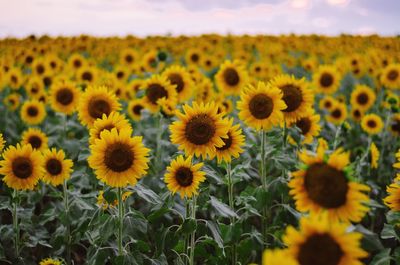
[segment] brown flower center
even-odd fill
[[[180,186],[185,187],[186,187],[190,186],[193,182],[193,174],[190,168],[186,167],[181,167],[176,171],[175,176],[176,180]]]
[[[312,124],[310,119],[307,117],[305,117],[300,119],[296,122],[296,126],[301,129],[301,133],[304,135],[308,133],[310,130]]]
[[[188,140],[192,143],[198,145],[208,144],[214,135],[216,130],[214,122],[212,118],[211,118],[206,114],[199,114],[191,119],[187,124],[185,130],[185,135]]]
[[[54,176],[59,175],[62,171],[62,166],[61,162],[58,159],[52,158],[46,162],[46,171],[50,174]]]
[[[271,98],[264,94],[260,93],[252,97],[249,103],[249,110],[252,115],[253,116],[258,119],[264,119],[268,118],[271,114],[272,113],[274,104]]]
[[[37,65],[36,70],[39,75],[43,74],[45,70],[45,69],[43,65]]]
[[[331,86],[332,85],[334,80],[332,75],[328,73],[323,73],[320,78],[320,84],[324,87],[326,88]]]
[[[82,63],[80,60],[76,59],[76,61],[75,59],[73,63],[75,68],[77,68],[81,67]]]
[[[290,84],[289,84],[279,88],[282,90],[283,94],[283,101],[286,103],[287,107],[283,112],[291,112],[297,110],[301,104],[303,99],[301,90],[297,86]]]
[[[135,105],[132,110],[133,110],[133,113],[137,115],[140,115],[142,110],[143,110],[144,107],[141,105]]]
[[[33,172],[33,166],[30,160],[31,159],[29,159],[25,157],[16,157],[12,162],[12,170],[14,175],[18,178],[22,179],[26,179],[30,177]]]
[[[125,60],[128,64],[129,63],[133,62],[133,56],[129,55],[128,54],[125,58]]]
[[[340,246],[330,234],[326,233],[316,234],[309,236],[305,242],[300,245],[299,251],[297,259],[300,265],[338,265],[340,262],[344,253]]]
[[[174,73],[173,73],[169,75],[168,78],[171,83],[171,84],[176,85],[176,90],[179,94],[184,88],[184,83],[181,75]]]
[[[90,81],[88,82],[92,81],[93,77],[92,73],[88,71],[85,71],[82,75],[82,80],[86,81]]]
[[[197,54],[192,54],[190,58],[191,58],[191,61],[196,63],[197,62],[199,61],[199,55]]]
[[[348,182],[346,177],[343,171],[340,171],[332,167],[325,163],[313,163],[306,171],[304,179],[304,185],[310,199],[321,206],[325,208],[337,208],[345,204],[347,196],[348,188]]]
[[[155,83],[149,85],[146,91],[146,95],[149,100],[152,104],[156,105],[158,100],[160,99],[168,96],[168,92],[167,91],[164,87],[159,84]]]
[[[57,91],[56,98],[57,102],[58,102],[63,105],[66,106],[72,103],[74,96],[71,90],[67,88],[64,88]]]
[[[398,78],[399,74],[399,72],[395,70],[391,70],[387,75],[387,78],[392,81],[396,80]]]
[[[393,120],[391,125],[391,129],[395,132],[399,133],[400,135],[400,120]]]
[[[93,98],[95,99],[90,100],[88,106],[88,111],[91,117],[95,119],[101,118],[103,114],[109,115],[111,111],[111,108],[110,103],[103,99],[99,99]]]
[[[361,116],[361,112],[357,109],[353,111],[353,116],[357,119],[359,119]]]
[[[331,116],[335,118],[336,119],[337,119],[341,118],[342,114],[341,110],[338,108],[337,108],[331,112]]]
[[[230,132],[227,133],[228,137],[229,138],[220,138],[223,140],[224,144],[222,147],[217,147],[215,148],[219,151],[223,151],[228,149],[232,146],[233,140],[232,142],[232,137]]]
[[[133,165],[134,159],[134,154],[130,148],[130,146],[128,146],[122,143],[114,143],[107,148],[105,152],[104,158],[104,162],[108,169],[109,169],[115,172],[122,172],[128,169]]]
[[[230,86],[235,86],[239,83],[240,79],[238,72],[234,69],[232,68],[228,68],[224,71],[223,75],[225,82]]]
[[[369,99],[368,95],[365,93],[360,93],[359,95],[358,93],[356,100],[357,98],[357,102],[361,105],[364,105],[368,103]]]
[[[29,116],[33,117],[37,116],[39,111],[38,110],[35,106],[29,106],[27,110],[28,117]]]
[[[370,128],[374,128],[378,125],[377,124],[375,120],[368,120],[367,122],[367,126]]]
[[[328,109],[332,107],[332,102],[330,101],[325,101],[324,103],[324,107]]]
[[[30,136],[28,140],[29,144],[31,144],[32,148],[39,149],[41,147],[42,143],[42,141],[40,137],[35,135],[31,135],[33,136]]]
[[[52,82],[52,79],[49,77],[47,76],[43,78],[43,83],[44,83],[46,87],[50,86]]]

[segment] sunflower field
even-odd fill
[[[200,36],[100,38],[85,36],[53,38],[49,36],[0,39],[0,264],[79,265],[83,264],[98,265],[226,264],[233,265],[353,265],[366,264],[383,265],[400,264],[400,38],[393,37],[341,35],[337,37],[282,35],[226,36],[209,34]]]

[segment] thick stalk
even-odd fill
[[[64,206],[66,222],[66,231],[65,235],[66,249],[66,261],[67,265],[70,265],[71,263],[71,239],[70,232],[71,228],[70,227],[69,208],[69,202],[67,186],[67,182],[68,181],[64,180],[63,187],[63,194]]]
[[[122,239],[123,227],[123,223],[124,213],[122,197],[122,188],[118,188],[118,255],[121,256],[123,255]]]
[[[261,179],[262,185],[264,192],[267,192],[267,184],[266,169],[265,150],[266,134],[264,130],[262,130],[261,133]],[[263,248],[265,249],[267,245],[267,237],[266,233],[267,227],[267,215],[268,209],[267,205],[264,205],[263,210],[262,226],[263,244]]]
[[[19,245],[20,233],[18,219],[18,212],[19,196],[18,192],[15,188],[14,190],[14,193],[13,198],[14,196],[13,211],[13,225],[15,236],[15,251],[16,259],[20,258],[19,257]]]
[[[339,140],[339,138],[342,128],[343,124],[339,125],[339,126],[336,131],[333,145],[333,150],[336,150]]]
[[[190,246],[190,254],[189,263],[190,265],[194,265],[195,247],[195,235],[196,231],[194,231],[191,233]],[[192,199],[192,204],[191,217],[195,222],[196,220],[196,196],[193,196]]]
[[[228,163],[227,166],[227,171],[228,189],[228,193],[229,205],[232,210],[235,211],[234,207],[233,190],[233,184],[231,170],[231,163]],[[231,247],[232,247],[232,251],[231,264],[234,265],[236,264],[237,257],[236,252],[236,245],[234,242]],[[235,217],[232,216],[230,219],[231,223],[231,225],[234,225],[235,221]]]
[[[190,253],[189,252],[190,239],[190,235],[186,234],[185,236],[184,247],[184,252],[185,250],[186,257],[189,257]],[[190,216],[190,203],[188,199],[186,197],[185,199],[185,210],[186,208],[185,216],[185,220],[188,220]],[[184,260],[184,264],[186,265],[188,263],[188,259],[186,258]]]

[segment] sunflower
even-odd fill
[[[154,113],[158,111],[160,106],[158,103],[158,100],[165,97],[167,99],[176,102],[177,100],[177,93],[174,86],[167,80],[165,76],[155,75],[145,81],[144,87],[145,89],[145,95],[143,99],[143,102],[150,111]]]
[[[364,115],[364,112],[357,108],[353,108],[351,111],[351,115],[354,121],[359,122],[361,121]]]
[[[95,143],[95,140],[100,138],[101,133],[105,130],[111,131],[114,128],[116,128],[118,133],[119,131],[126,130],[131,136],[132,132],[132,128],[125,116],[125,115],[121,114],[118,112],[111,112],[109,115],[103,114],[103,117],[101,119],[97,119],[94,123],[92,128],[90,129],[89,136],[89,144],[91,145]]]
[[[201,55],[203,53],[199,50],[195,48],[190,48],[186,53],[185,60],[187,64],[198,65],[201,63]]]
[[[7,83],[11,88],[12,89],[16,90],[20,88],[24,82],[23,77],[21,70],[22,69],[16,68],[12,68],[7,72],[6,77],[6,81]]]
[[[178,99],[181,103],[187,100],[192,96],[193,92],[193,82],[190,75],[183,67],[176,65],[172,66],[171,66],[165,70],[162,74],[171,84],[175,86],[175,89],[177,93]]]
[[[0,174],[5,176],[2,180],[10,187],[17,190],[33,190],[38,181],[42,177],[43,171],[43,158],[40,152],[33,149],[31,145],[26,145],[22,146],[17,143],[17,147],[11,146],[2,153],[3,160],[0,161]]]
[[[202,77],[196,84],[197,88],[196,91],[196,95],[195,100],[198,102],[202,102],[206,103],[210,101],[214,96],[215,93],[212,81],[208,78],[206,77]]]
[[[57,259],[47,258],[43,260],[38,264],[41,265],[63,265],[63,263],[59,260]]]
[[[17,93],[12,93],[5,97],[3,101],[4,104],[9,110],[14,111],[19,107],[20,103],[20,95]]]
[[[287,107],[283,99],[283,94],[281,90],[275,86],[267,85],[263,82],[258,82],[257,87],[249,85],[242,91],[240,100],[237,104],[239,112],[239,118],[245,122],[249,126],[257,130],[267,130],[274,126],[276,126],[283,122],[283,112]]]
[[[97,72],[97,68],[88,66],[84,66],[78,69],[76,77],[79,83],[91,85],[89,84],[95,84],[98,78]]]
[[[373,168],[377,169],[378,167],[378,163],[380,155],[380,153],[377,147],[374,142],[372,142],[370,147],[371,157],[371,168]]]
[[[46,116],[45,104],[37,100],[33,99],[34,100],[28,100],[24,102],[22,106],[20,111],[21,119],[27,124],[31,125],[35,125],[39,124],[44,120]]]
[[[80,90],[73,84],[68,82],[67,83],[62,82],[51,85],[49,93],[50,103],[52,107],[55,111],[61,112],[69,115],[75,112],[79,99],[80,94]]]
[[[318,68],[318,69],[313,75],[313,84],[316,90],[320,93],[328,94],[332,94],[337,91],[340,85],[340,75],[338,71],[335,66],[331,65],[323,65]]]
[[[3,135],[4,134],[0,133],[0,154],[1,154],[5,146],[6,142],[4,139]]]
[[[81,55],[79,54],[73,54],[68,58],[68,62],[67,62],[70,68],[76,71],[80,69],[82,67],[87,65],[86,59]]]
[[[348,114],[346,104],[337,102],[333,107],[330,112],[327,118],[328,121],[336,125],[339,125],[343,123],[346,119]]]
[[[271,80],[270,82],[272,86],[277,87],[282,91],[283,95],[283,100],[287,107],[282,110],[286,122],[289,123],[293,122],[302,117],[306,114],[308,110],[312,108],[312,105],[314,100],[314,96],[310,89],[308,89],[305,79],[296,79],[292,76],[286,75],[280,75]]]
[[[397,182],[390,184],[386,189],[388,196],[385,198],[383,200],[386,206],[388,206],[391,210],[396,211],[400,211],[400,184]]]
[[[304,137],[303,143],[306,144],[311,144],[314,138],[314,137],[318,136],[321,130],[321,126],[319,124],[320,119],[320,115],[316,114],[312,111],[310,110],[308,114],[305,116],[299,119],[295,122],[291,124],[291,126],[295,126],[299,128],[301,131],[301,133]]]
[[[48,72],[49,69],[48,69],[46,64],[45,64],[44,60],[38,59],[40,60],[35,60],[32,64],[32,74],[38,76],[45,76]]]
[[[134,99],[130,101],[129,102],[127,109],[128,114],[133,120],[138,121],[140,120],[142,111],[143,110],[145,109],[145,104],[144,104],[142,99]]]
[[[125,130],[118,132],[116,128],[114,128],[110,131],[105,129],[100,135],[100,139],[95,140],[95,144],[91,145],[90,144],[91,154],[88,159],[89,166],[95,171],[97,178],[112,187],[124,187],[128,185],[135,185],[140,178],[145,174],[148,168],[148,154],[150,150],[145,147],[142,142],[142,137],[136,136],[131,138],[131,133]]]
[[[78,107],[78,115],[80,120],[82,124],[89,127],[93,126],[94,121],[99,118],[102,118],[103,114],[109,115],[112,111],[117,111],[120,109],[120,105],[115,95],[107,90],[107,88],[103,86],[98,87],[96,86],[89,86],[81,96],[79,100]]]
[[[137,79],[132,79],[127,85],[126,90],[129,94],[129,97],[127,98],[136,98],[137,92],[143,87],[144,81],[145,80]]]
[[[361,111],[365,111],[369,109],[374,103],[376,99],[376,95],[372,89],[365,85],[356,85],[355,89],[352,91],[351,96],[350,102],[352,107],[355,107],[361,110]]]
[[[237,158],[238,158],[240,154],[244,151],[242,148],[244,146],[245,142],[245,138],[243,134],[239,124],[235,125],[232,125],[233,121],[233,118],[229,119],[229,121],[230,125],[231,124],[227,134],[229,138],[222,138],[224,145],[220,147],[216,147],[216,152],[215,152],[217,159],[218,163],[220,163],[224,160],[225,162],[230,163],[232,158],[232,157]]]
[[[139,58],[139,55],[137,51],[133,49],[129,48],[122,50],[122,52],[120,54],[120,60],[119,60],[122,65],[129,66],[131,67],[137,63]]]
[[[400,64],[390,64],[383,69],[381,74],[380,76],[380,80],[383,85],[391,89],[396,89],[400,88]]]
[[[29,128],[29,129],[23,132],[22,135],[21,144],[24,145],[31,145],[33,149],[40,151],[45,151],[48,147],[48,138],[45,133],[43,133],[40,129],[34,128]]]
[[[268,249],[263,252],[262,259],[262,265],[299,265],[299,264],[296,259],[289,255],[287,249],[278,249],[272,250]]]
[[[207,155],[214,158],[217,147],[221,147],[225,144],[222,138],[227,138],[227,134],[229,129],[229,124],[228,120],[222,118],[222,114],[217,114],[218,108],[214,103],[206,103],[208,104],[194,102],[192,107],[186,104],[183,107],[184,113],[177,112],[177,116],[179,120],[172,123],[169,128],[171,132],[171,142],[179,145],[179,150],[184,150],[187,155],[192,155],[201,156],[205,159]]]
[[[65,154],[63,150],[58,151],[54,148],[50,149],[52,150],[48,149],[43,152],[44,166],[45,172],[44,170],[43,181],[54,186],[57,186],[61,184],[66,180],[69,179],[72,172],[73,163],[71,159],[65,159]]]
[[[391,121],[389,127],[389,129],[393,135],[398,136],[400,136],[400,113],[399,113],[392,115]]]
[[[38,97],[39,95],[44,93],[45,91],[45,86],[41,78],[37,77],[34,76],[29,79],[25,87],[24,87],[28,95],[33,98],[38,99]]]
[[[361,126],[364,131],[371,135],[380,133],[382,130],[384,126],[383,122],[380,116],[379,116],[375,114],[368,114],[364,116],[361,121]]]
[[[289,183],[290,193],[294,198],[296,202],[296,208],[301,212],[320,213],[326,211],[329,217],[333,222],[337,220],[359,222],[368,210],[364,203],[368,202],[368,196],[362,192],[370,190],[368,186],[350,180],[349,156],[349,152],[344,152],[341,148],[334,151],[328,156],[325,155],[326,149],[326,144],[319,144],[316,155],[311,155],[304,151],[299,154],[300,161],[303,163],[300,170],[292,173],[293,178]]]
[[[288,246],[288,256],[292,256],[301,265],[359,265],[363,264],[359,259],[367,257],[368,253],[361,248],[361,242],[362,234],[357,232],[348,232],[348,224],[337,222],[331,222],[326,215],[319,216],[313,215],[308,218],[304,217],[300,219],[300,229],[299,231],[291,226],[288,227],[283,238],[284,243]]]
[[[324,96],[319,102],[319,108],[322,110],[330,111],[334,106],[337,102],[336,99],[331,96]]]
[[[205,172],[200,170],[204,163],[192,164],[192,157],[190,156],[185,160],[183,156],[181,155],[171,162],[170,166],[167,167],[167,172],[165,175],[164,180],[167,185],[168,189],[174,194],[178,192],[183,200],[184,197],[190,198],[194,195],[198,195],[198,190],[200,183],[206,179]]]
[[[111,207],[116,207],[118,204],[118,200],[115,200],[111,203],[110,203],[105,199],[103,195],[104,195],[104,191],[100,191],[98,196],[97,199],[97,205],[101,207],[104,210]],[[122,201],[126,201],[132,194],[132,192],[128,191],[124,192],[123,191],[122,197]]]
[[[242,64],[237,60],[233,61],[225,61],[220,67],[218,71],[215,76],[216,84],[221,91],[227,95],[239,95],[244,87],[249,82],[249,77],[247,72]]]
[[[224,113],[225,116],[233,111],[233,104],[231,100],[227,97],[224,97],[221,93],[215,100],[216,103],[218,107],[218,113]]]

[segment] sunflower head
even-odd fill
[[[371,135],[380,133],[382,130],[384,126],[383,122],[380,116],[379,116],[375,114],[368,114],[364,116],[363,117],[361,121],[361,126],[364,131]]]
[[[192,96],[193,92],[193,82],[189,73],[183,67],[176,65],[175,66],[171,66],[165,70],[162,74],[171,84],[175,86],[175,89],[177,93],[178,99],[181,103],[187,100]]]
[[[248,83],[249,77],[247,72],[242,64],[238,60],[232,61],[226,61],[221,65],[219,70],[215,76],[217,87],[226,94],[229,95],[233,94],[234,95],[239,95],[244,86]]]
[[[65,180],[69,179],[72,172],[73,163],[71,159],[66,159],[63,150],[58,151],[54,148],[48,149],[43,152],[44,166],[44,172],[43,179],[45,182],[55,186],[62,184]]]
[[[229,118],[230,127],[227,134],[228,138],[222,138],[224,145],[220,147],[216,147],[216,152],[215,152],[217,159],[218,163],[221,163],[223,161],[230,163],[232,159],[232,157],[234,158],[238,158],[240,154],[244,151],[242,148],[243,147],[245,142],[245,138],[243,134],[239,124],[235,125],[233,125],[233,118],[231,118],[230,120]]]
[[[26,124],[31,125],[35,125],[39,124],[43,121],[46,116],[45,104],[37,100],[33,99],[34,100],[29,100],[24,102],[21,108],[21,118]]]
[[[198,190],[200,183],[205,180],[205,173],[200,170],[204,163],[192,164],[192,157],[190,156],[186,159],[181,155],[174,159],[171,163],[167,168],[167,172],[165,176],[164,180],[167,185],[168,189],[174,194],[178,192],[183,200],[184,197],[190,198],[194,195],[198,194]]]
[[[335,66],[329,65],[323,65],[318,68],[318,70],[314,73],[313,78],[313,84],[316,90],[320,93],[328,94],[332,94],[338,90],[340,83],[340,75]]]
[[[57,259],[47,258],[45,259],[41,261],[40,261],[39,265],[63,265],[63,263],[59,260]]]
[[[51,105],[54,110],[60,112],[67,114],[72,114],[76,109],[79,99],[80,94],[80,90],[76,86],[71,83],[65,82],[58,82],[60,83],[55,83],[50,87],[50,91],[49,96]]]
[[[34,128],[29,128],[29,129],[24,132],[23,131],[21,142],[22,145],[31,145],[33,149],[40,151],[43,151],[47,149],[48,145],[48,138],[45,133],[43,133],[40,129]]]
[[[173,85],[167,80],[165,76],[154,75],[147,80],[144,85],[145,91],[145,95],[143,101],[146,105],[148,109],[154,113],[158,111],[160,107],[159,101],[161,98],[165,98],[169,101],[173,102],[173,104],[176,104],[177,98],[177,93],[174,85]]]
[[[374,91],[372,89],[365,85],[357,85],[351,94],[350,102],[352,106],[353,107],[357,108],[365,112],[366,111],[373,105],[376,99],[376,95]]]

